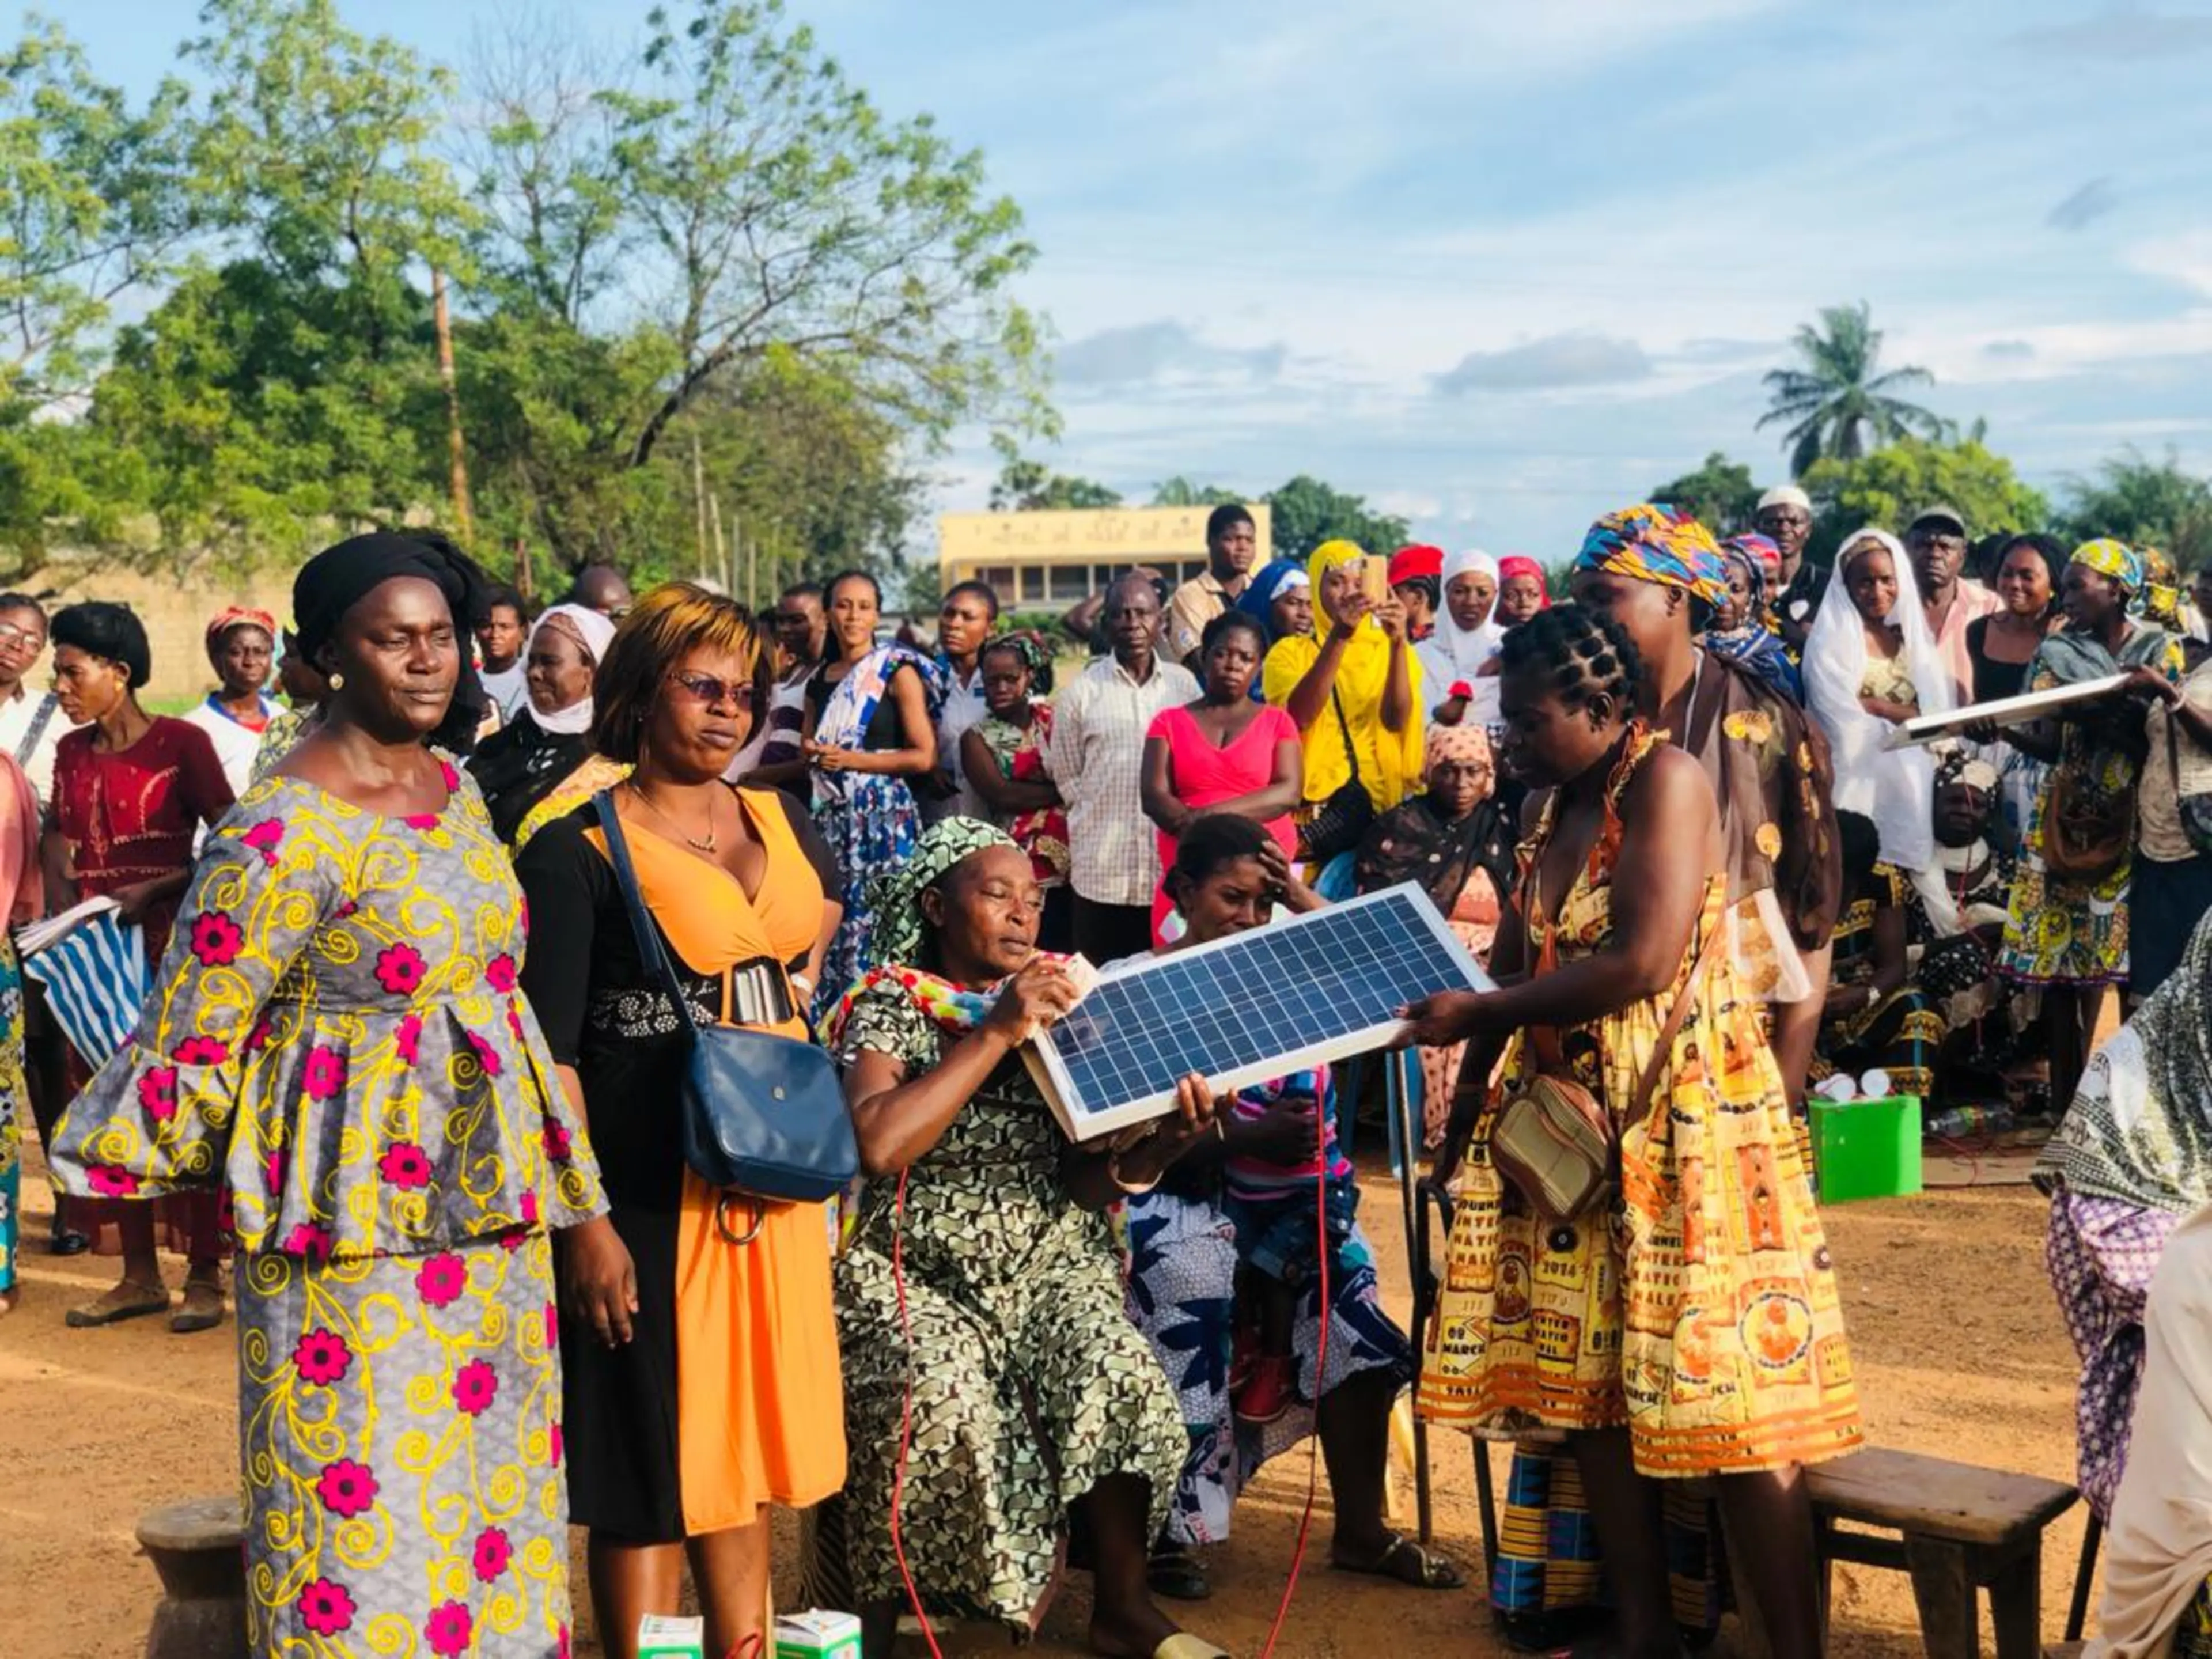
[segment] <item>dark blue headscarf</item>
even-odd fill
[[[1295,559],[1277,559],[1256,573],[1236,603],[1238,610],[1257,620],[1270,648],[1283,636],[1273,617],[1273,604],[1291,578],[1307,579],[1306,564]]]

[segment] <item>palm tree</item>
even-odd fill
[[[1947,424],[1934,413],[1889,394],[1905,386],[1934,385],[1931,373],[1916,366],[1876,374],[1882,334],[1870,326],[1870,307],[1863,300],[1856,306],[1823,308],[1819,328],[1801,325],[1792,342],[1805,367],[1770,371],[1764,379],[1772,392],[1772,408],[1757,422],[1759,428],[1781,422],[1792,422],[1784,436],[1794,475],[1802,475],[1819,459],[1859,459],[1869,447],[1893,443],[1910,434],[1940,440]]]

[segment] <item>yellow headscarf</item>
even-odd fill
[[[1410,645],[1405,653],[1413,708],[1402,731],[1393,733],[1382,724],[1381,706],[1389,676],[1391,642],[1372,617],[1363,619],[1344,650],[1334,684],[1334,702],[1345,715],[1342,727],[1328,707],[1303,733],[1305,799],[1322,801],[1351,778],[1352,768],[1343,738],[1348,726],[1358,757],[1359,775],[1378,811],[1395,805],[1417,787],[1423,770],[1422,673]],[[1262,670],[1262,692],[1267,702],[1281,707],[1318,659],[1322,647],[1318,636],[1285,636],[1269,651]],[[1333,627],[1322,604],[1322,582],[1330,571],[1367,556],[1358,544],[1340,538],[1324,543],[1310,555],[1308,569],[1316,611],[1316,635]]]

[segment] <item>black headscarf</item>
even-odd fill
[[[483,570],[440,532],[377,531],[338,543],[312,557],[296,575],[292,593],[295,635],[301,655],[319,668],[322,649],[331,643],[345,613],[382,583],[398,578],[418,578],[436,585],[446,597],[459,631],[480,612],[491,584]],[[471,748],[489,704],[475,672],[471,652],[460,652],[460,674],[448,713],[429,740],[438,746],[464,755]]]

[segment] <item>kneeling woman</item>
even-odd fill
[[[1152,1575],[1160,1593],[1195,1600],[1209,1591],[1191,1547],[1225,1541],[1239,1492],[1265,1462],[1318,1431],[1334,1502],[1332,1565],[1428,1588],[1453,1589],[1463,1582],[1454,1565],[1392,1532],[1382,1514],[1389,1410],[1413,1373],[1407,1339],[1381,1307],[1371,1249],[1353,1214],[1358,1195],[1348,1164],[1328,1136],[1329,1251],[1326,1308],[1315,1265],[1318,1230],[1313,1190],[1320,1133],[1331,1116],[1329,1068],[1325,1066],[1243,1088],[1226,1104],[1219,1140],[1207,1139],[1176,1164],[1159,1189],[1127,1202],[1131,1313],[1152,1345],[1179,1395],[1190,1445]],[[1288,863],[1264,826],[1243,817],[1212,813],[1184,830],[1166,887],[1187,928],[1170,951],[1228,937],[1267,922],[1279,896],[1296,909],[1319,902],[1289,880]],[[1288,1332],[1273,1344],[1262,1329],[1252,1370],[1264,1379],[1272,1346],[1296,1362],[1285,1397],[1257,1412],[1249,1384],[1231,1409],[1232,1364],[1260,1322],[1237,1310],[1237,1278],[1257,1267],[1280,1281],[1285,1255],[1295,1260]],[[1328,1323],[1326,1371],[1319,1371],[1324,1315]],[[1280,1212],[1277,1226],[1254,1226],[1269,1207]]]
[[[1778,1073],[1718,933],[1727,895],[1717,807],[1700,767],[1635,717],[1638,659],[1620,628],[1571,605],[1540,614],[1507,637],[1500,684],[1508,765],[1546,796],[1524,855],[1519,900],[1492,961],[1504,990],[1446,994],[1415,1005],[1410,1040],[1427,1044],[1473,1038],[1435,1176],[1443,1184],[1467,1155],[1444,1285],[1425,1352],[1418,1407],[1428,1418],[1481,1432],[1565,1431],[1589,1499],[1626,1654],[1675,1652],[1656,1477],[1715,1475],[1731,1547],[1766,1595],[1763,1613],[1778,1656],[1815,1656],[1820,1648],[1810,1507],[1797,1466],[1850,1449],[1862,1436],[1834,1280]],[[1565,1223],[1544,1218],[1492,1162],[1497,1113],[1485,1084],[1502,1051],[1504,1097],[1546,1068],[1572,1078],[1605,1105],[1618,1132],[1619,1200]],[[1657,1051],[1680,998],[1689,999],[1668,1053]]]
[[[1062,960],[1034,951],[1043,896],[1027,855],[995,828],[958,817],[931,827],[909,860],[878,883],[870,970],[831,1010],[824,1036],[842,1061],[870,1193],[836,1276],[852,1465],[846,1500],[848,1565],[866,1620],[869,1659],[889,1654],[906,1572],[926,1607],[1032,1630],[1042,1613],[1071,1510],[1085,1522],[1097,1580],[1090,1642],[1099,1654],[1200,1659],[1218,1650],[1177,1629],[1146,1592],[1146,1543],[1164,1522],[1187,1445],[1174,1395],[1145,1340],[1124,1317],[1118,1263],[1103,1210],[1153,1185],[1195,1138],[1212,1134],[1212,1100],[1200,1079],[1185,1079],[1182,1113],[1127,1150],[1113,1153],[1066,1144],[1015,1051],[1032,1030],[1067,1012],[1079,992]]]

